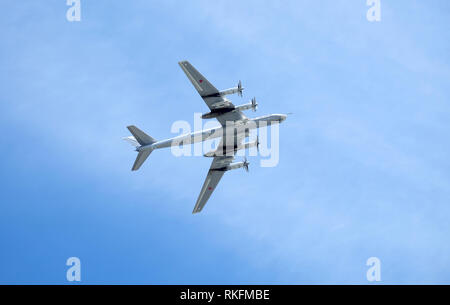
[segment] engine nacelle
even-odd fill
[[[249,168],[249,163],[245,158],[243,162],[237,162],[233,163],[223,168],[217,170],[220,170],[227,171],[236,169],[243,168],[248,172]]]
[[[228,155],[233,156],[234,154],[234,149],[227,150],[223,151],[224,150],[220,150],[216,149],[218,150],[213,150],[208,152],[204,154],[204,157],[213,157],[226,156]]]
[[[226,108],[222,108],[216,109],[208,113],[202,114],[201,118],[204,119],[208,119],[217,118],[217,117],[222,115],[228,112],[235,110],[235,108],[233,107],[228,107]]]
[[[256,98],[253,98],[249,103],[234,107],[232,105],[229,101],[225,99],[224,105],[221,107],[216,108],[218,109],[214,109],[210,112],[203,114],[202,114],[201,118],[204,119],[209,119],[216,118],[228,112],[230,112],[236,110],[243,111],[251,109],[255,112],[257,109],[258,103],[256,102]],[[231,90],[235,90],[233,89],[228,89]]]
[[[256,141],[252,142],[248,142],[241,145],[224,149],[220,149],[218,148],[215,150],[210,151],[204,154],[205,157],[212,157],[225,156],[229,155],[232,156],[239,150],[244,149],[248,149],[253,147],[257,147],[259,151],[259,144],[260,146],[259,138],[257,138]]]
[[[225,90],[219,92],[220,96],[224,96],[238,93],[237,94],[242,97],[242,93],[244,89],[242,86],[241,80],[240,82],[239,80],[238,85],[239,86]]]
[[[248,149],[252,147],[257,147],[259,150],[259,146],[260,144],[259,139],[255,139],[257,140],[253,142],[245,143],[242,148],[243,149]]]
[[[249,103],[238,106],[235,108],[241,111],[243,111],[251,109],[255,112],[257,109],[258,103],[256,102],[256,98],[253,98]]]
[[[226,170],[232,170],[242,168],[245,166],[245,162],[236,162],[232,163],[226,167]]]

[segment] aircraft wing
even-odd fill
[[[185,73],[188,78],[194,86],[202,98],[212,97],[216,95],[220,96],[219,91],[198,71],[187,61],[182,61],[178,63],[182,69]],[[205,101],[210,108],[215,104],[212,99],[209,104],[205,99]]]
[[[203,208],[209,199],[225,172],[222,168],[226,167],[234,160],[234,156],[222,156],[218,157],[214,157],[206,178],[200,193],[193,211],[193,214],[201,212]]]
[[[236,107],[229,100],[220,95],[220,91],[215,88],[198,70],[187,61],[182,61],[178,63],[182,69],[195,88],[203,99],[211,111],[217,111],[223,109],[227,109],[231,111],[225,113],[216,118],[224,127],[227,121],[232,121],[232,122],[245,119],[245,115],[239,110],[232,110]]]
[[[248,118],[240,111],[238,110],[234,110],[229,112],[228,112],[217,117],[217,119],[220,123],[222,126],[226,126],[226,122],[234,122],[244,120]]]

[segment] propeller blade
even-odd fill
[[[256,101],[256,98],[254,97],[251,102],[252,104],[252,108],[253,112],[256,112],[258,104]]]
[[[244,166],[243,166],[247,173],[248,171],[249,173],[249,164],[250,164],[247,160],[247,158],[244,158]]]

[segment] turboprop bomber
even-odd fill
[[[217,119],[221,126],[178,136],[160,141],[156,140],[133,125],[127,127],[132,136],[123,138],[135,147],[138,154],[132,168],[132,172],[138,170],[153,151],[157,149],[170,147],[174,145],[179,146],[201,142],[216,138],[220,138],[217,148],[204,154],[204,156],[213,158],[211,165],[193,210],[193,214],[201,212],[226,171],[242,168],[248,172],[249,162],[245,159],[235,163],[235,155],[238,150],[259,146],[259,140],[252,142],[243,142],[249,135],[250,130],[281,123],[287,118],[287,114],[274,114],[251,118],[246,117],[242,111],[251,110],[256,111],[258,105],[255,98],[246,104],[235,106],[226,96],[233,94],[237,94],[242,97],[243,88],[240,80],[237,87],[220,91],[213,86],[208,80],[187,61],[180,61],[179,65],[209,108],[209,112],[202,115],[202,119]]]

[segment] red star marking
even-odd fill
[[[201,79],[198,81],[201,83],[204,81]]]
[[[208,190],[212,190],[212,187],[208,187]]]

